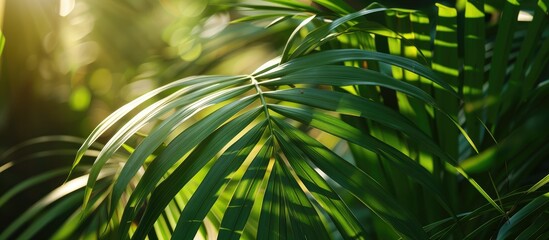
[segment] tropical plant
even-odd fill
[[[387,8],[375,3],[358,10],[340,0],[317,0],[313,6],[290,0],[271,0],[269,4],[240,4],[235,6],[256,11],[238,21],[274,19],[267,27],[282,24],[295,27],[279,56],[248,75],[229,76],[215,75],[190,77],[174,81],[141,96],[120,108],[103,121],[82,144],[73,166],[73,173],[54,201],[47,197],[16,220],[0,237],[9,238],[27,222],[32,222],[20,236],[30,238],[51,220],[71,212],[53,238],[83,237],[153,239],[228,238],[303,238],[456,239],[549,238],[549,193],[546,184],[548,180],[549,135],[546,131],[548,90],[549,37],[547,0],[521,2],[509,0],[502,7],[485,5],[483,1],[465,1],[463,12],[440,3],[421,10]],[[109,129],[117,130],[104,146],[95,143]],[[520,11],[530,11],[533,17],[529,22],[518,22],[517,17]],[[38,220],[30,221],[49,204],[53,207]],[[487,21],[489,15],[496,16],[497,20]],[[84,206],[74,205],[83,198]]]

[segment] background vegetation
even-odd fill
[[[0,117],[0,209],[3,215],[0,239],[48,236],[55,238],[195,238],[327,238],[432,239],[548,238],[549,195],[545,184],[549,181],[548,108],[549,40],[547,1],[505,1],[410,2],[323,1],[304,2],[280,0],[240,2],[214,1],[51,1],[5,1],[3,33],[7,39],[2,55]]]
[[[261,63],[275,56],[271,49],[273,44],[281,44],[276,41],[260,41],[267,35],[261,27],[248,24],[236,27],[228,26],[230,13],[214,14],[217,8],[207,6],[215,1],[158,1],[41,1],[26,0],[22,1],[5,1],[4,22],[2,31],[8,40],[2,56],[2,71],[0,93],[0,151],[6,156],[15,145],[33,138],[52,135],[87,136],[97,124],[117,108],[140,95],[170,81],[189,75],[223,73],[234,74],[251,71]],[[1,174],[1,188],[3,193],[25,179],[56,167],[66,167],[71,165],[78,145],[70,145],[69,150],[63,157],[56,156],[41,160],[33,160],[31,166],[22,163]],[[66,176],[59,175],[47,184],[41,184],[19,194],[2,208],[3,217],[1,226],[6,226],[40,197],[61,184]],[[9,159],[3,158],[3,164],[40,152],[65,147],[47,139],[44,148],[36,145],[16,151]],[[238,36],[250,41],[233,40]],[[227,33],[215,38],[223,29]],[[195,8],[190,8],[189,4],[195,4]],[[65,10],[61,13],[61,4]]]

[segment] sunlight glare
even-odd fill
[[[70,14],[74,8],[75,6],[75,0],[60,0],[60,4],[59,15],[63,17],[64,17]]]
[[[49,194],[45,198],[41,200],[40,204],[46,205],[55,201],[85,186],[86,186],[88,175],[84,175],[69,181],[60,187],[56,189]]]
[[[530,22],[533,20],[533,16],[532,13],[525,11],[520,11],[517,18],[517,21],[524,22]]]

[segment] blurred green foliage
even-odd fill
[[[256,41],[266,34],[254,35],[260,28],[249,25],[249,28],[230,29],[228,25],[231,13],[217,11],[222,6],[216,1],[170,0],[153,1],[63,0],[6,0],[3,32],[7,40],[6,48],[2,57],[0,119],[0,149],[5,149],[29,138],[51,134],[62,134],[84,136],[107,115],[122,104],[171,80],[191,75],[217,73],[240,73],[256,68],[258,63],[273,56],[271,43]],[[250,35],[248,40],[239,43],[230,39]],[[236,50],[239,54],[238,61],[227,61],[237,56],[231,56]],[[216,37],[221,31],[230,32],[220,38]],[[242,45],[249,45],[243,50]],[[212,69],[213,62],[217,67]]]

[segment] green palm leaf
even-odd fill
[[[303,153],[313,164],[352,194],[359,199],[374,212],[385,221],[391,225],[397,232],[401,233],[403,237],[410,238],[425,238],[426,235],[416,222],[406,210],[402,209],[384,189],[372,178],[344,160],[312,138],[283,122],[278,120],[275,120],[283,135],[288,135],[290,141],[286,146],[294,145],[299,147]],[[279,136],[280,142],[285,137]],[[280,146],[284,149],[283,141]]]
[[[545,193],[532,201],[525,206],[521,209],[508,220],[500,229],[497,236],[497,239],[509,239],[513,232],[520,231],[520,229],[524,229],[526,231],[530,231],[530,229],[522,227],[519,227],[528,216],[533,215],[539,215],[544,213],[549,205],[549,193]],[[539,220],[535,222],[540,222]]]
[[[277,87],[293,84],[362,85],[380,85],[407,93],[431,105],[434,101],[420,89],[372,71],[340,66],[327,66],[323,69],[287,71],[297,63],[287,62],[288,67],[278,71],[274,68],[268,73],[260,74],[262,82],[254,81],[260,76],[235,78],[221,77],[207,77],[188,85],[179,85],[175,92],[143,110],[120,128],[120,135],[103,149],[96,162],[91,173],[97,173],[104,161],[115,152],[128,137],[150,121],[173,110],[171,114],[158,123],[134,150],[114,183],[110,205],[112,214],[129,182],[163,141],[169,141],[168,145],[146,167],[146,171],[133,191],[124,209],[118,232],[122,236],[127,234],[133,221],[140,223],[132,237],[143,238],[153,229],[154,223],[187,184],[200,178],[200,183],[192,196],[186,201],[172,236],[184,238],[194,236],[220,196],[227,196],[230,202],[255,196],[223,191],[226,181],[242,181],[229,176],[244,176],[255,173],[242,166],[247,159],[274,159],[274,168],[264,173],[269,175],[266,187],[267,194],[263,200],[263,206],[275,212],[260,213],[259,232],[266,228],[266,221],[277,221],[267,229],[291,236],[307,235],[316,236],[326,229],[327,222],[338,221],[334,224],[343,236],[358,236],[364,228],[347,208],[332,184],[313,172],[317,167],[345,188],[405,238],[424,238],[425,234],[419,225],[409,225],[412,219],[375,180],[347,162],[331,151],[272,114],[279,112],[290,118],[303,122],[304,116],[312,119],[308,122],[336,123],[348,132],[335,132],[341,138],[386,155],[402,168],[412,167],[411,176],[434,191],[442,199],[441,190],[429,180],[428,174],[418,165],[391,147],[373,138],[361,138],[352,127],[327,115],[303,111],[297,115],[288,113],[283,105],[269,105],[268,102],[289,102],[370,119],[402,131],[411,137],[423,140],[425,149],[451,161],[427,136],[408,120],[380,104],[346,93],[309,88],[266,91],[260,86]],[[217,110],[180,132],[171,140],[167,140],[169,135],[173,135],[177,125],[194,120],[190,117],[212,107]],[[239,229],[243,228],[247,215],[251,214],[251,205],[238,211],[224,210],[237,215],[223,215],[229,219],[240,219]],[[239,192],[257,193],[258,182],[238,186]],[[318,53],[306,57],[327,59],[326,54]],[[94,180],[90,177],[87,194],[91,196]],[[250,169],[267,169],[266,161],[262,160],[260,165]],[[406,60],[394,59],[402,65],[411,68]],[[366,59],[369,54],[352,51],[356,55]],[[293,187],[282,190],[279,184],[288,184]],[[390,56],[374,55],[378,58],[392,60]],[[142,217],[137,216],[140,208],[146,209]],[[334,131],[320,125],[319,129],[329,132]],[[273,148],[270,156],[264,155],[268,148]],[[293,215],[304,215],[302,220],[294,219]],[[199,174],[205,166],[208,170],[205,175]],[[258,174],[254,181],[262,181],[263,177]],[[343,172],[355,173],[352,179]],[[336,172],[336,166],[348,166]],[[320,185],[325,191],[313,191]],[[187,79],[179,82],[187,83],[196,79]],[[227,232],[235,232],[233,228],[227,228]],[[258,148],[265,149],[259,156]],[[304,156],[308,163],[300,162]],[[338,73],[342,73],[340,78],[334,78]],[[361,191],[367,185],[368,192]],[[224,227],[229,223],[221,221]],[[333,54],[343,56],[338,51]],[[327,207],[337,207],[337,211]],[[273,79],[268,76],[280,76]],[[258,106],[249,108],[250,104]],[[260,122],[253,121],[259,117]]]
[[[246,107],[254,98],[244,98],[248,101],[238,101],[226,106],[222,110],[218,111],[189,128],[175,138],[151,164],[142,179],[147,180],[139,183],[129,200],[131,204],[127,205],[124,214],[123,219],[130,218],[129,216],[134,216],[144,198],[153,190],[156,184],[173,165],[184,155],[194,147],[198,143],[202,141],[224,121],[232,116],[231,111],[237,112],[240,107]],[[196,112],[195,105],[191,105],[190,108],[183,108],[181,113],[192,112]],[[216,95],[205,98],[216,101],[222,101],[224,98],[215,98],[220,95]],[[176,115],[171,117],[173,124],[182,122]],[[247,88],[235,88],[241,93],[251,86],[244,86]],[[175,125],[166,125],[168,130],[172,129]],[[162,133],[166,137],[169,132]],[[156,146],[158,146],[159,142],[153,142]],[[154,137],[151,133],[147,138]],[[145,147],[151,147],[146,145],[141,145]],[[231,97],[229,94],[224,97]],[[246,103],[248,104],[240,104],[242,102]],[[142,161],[145,159],[136,159]],[[159,127],[165,126],[161,124]],[[122,226],[128,225],[124,223]]]
[[[482,80],[486,58],[476,58],[476,52],[485,48],[484,1],[467,1],[465,11],[465,52],[462,60],[458,52],[457,15],[456,10],[439,4],[435,38],[431,39],[425,14],[418,12],[372,6],[354,13],[340,1],[315,1],[333,12],[336,17],[325,15],[315,9],[293,1],[277,0],[272,2],[283,6],[241,6],[282,13],[279,18],[302,20],[286,43],[281,57],[266,64],[250,75],[193,77],[179,80],[144,95],[115,112],[96,128],[80,149],[74,165],[78,165],[82,154],[108,129],[117,127],[117,132],[102,149],[90,171],[84,194],[84,212],[105,205],[116,238],[143,239],[151,235],[186,239],[202,236],[236,239],[242,237],[261,238],[362,238],[370,234],[371,223],[381,232],[380,237],[398,237],[406,239],[444,238],[449,236],[471,238],[482,236],[503,218],[516,195],[509,194],[499,197],[502,187],[494,186],[498,202],[482,187],[487,179],[475,179],[465,171],[478,168],[483,173],[480,159],[495,164],[492,152],[500,149],[483,136],[497,130],[504,146],[510,143],[504,138],[515,136],[496,120],[497,116],[517,108],[479,105],[481,109],[470,111],[469,106],[483,97],[482,86],[487,83],[487,97],[503,92],[505,69],[511,48],[511,40],[497,38],[494,51],[501,49],[492,60],[487,81]],[[102,170],[119,150],[145,128],[147,132],[116,173],[108,200],[97,198],[106,189],[95,186]],[[458,188],[472,189],[467,196],[480,197],[489,203],[463,212],[455,197]],[[513,24],[520,7],[510,0],[504,9],[503,23]],[[520,219],[546,203],[537,197],[511,218]],[[543,34],[538,34],[545,22],[537,20],[526,40],[532,43],[542,42]],[[466,223],[478,221],[485,220],[466,235],[452,232]],[[364,17],[374,13],[387,16],[387,28],[378,23],[369,23]],[[545,60],[539,59],[528,72],[536,82]],[[538,224],[514,235],[531,236],[546,225]],[[537,102],[545,96],[541,84],[527,100]],[[425,212],[434,223],[422,229],[422,221],[415,216]],[[446,212],[443,219],[428,203],[435,203]],[[506,237],[514,226],[502,225],[499,235]],[[500,25],[498,31],[501,36],[512,36],[512,31]],[[524,64],[532,49],[519,54],[519,64]],[[541,51],[536,57],[544,58],[547,43],[540,43]],[[486,152],[471,157],[470,147]],[[530,194],[543,187],[543,180],[531,189]],[[520,117],[538,109],[521,109]],[[525,173],[534,164],[526,164],[518,173]],[[489,129],[482,129],[485,112]],[[139,112],[126,121],[122,120],[133,111]],[[507,177],[502,171],[495,176],[500,180]],[[262,19],[273,15],[268,14],[249,18]],[[430,43],[438,53],[428,53]],[[417,198],[406,204],[405,196]],[[158,99],[148,106],[142,106],[151,99]],[[422,55],[422,63],[412,59]],[[350,148],[340,152],[335,146]],[[530,151],[543,155],[543,149]],[[426,193],[413,195],[415,189]],[[410,208],[421,203],[422,209]],[[472,140],[462,127],[472,133]],[[447,61],[445,54],[456,58]]]
[[[219,238],[224,239],[239,239],[251,213],[253,205],[268,167],[270,158],[272,155],[273,147],[272,138],[269,138],[255,157],[238,183],[234,195],[231,200],[223,217],[220,227]]]

